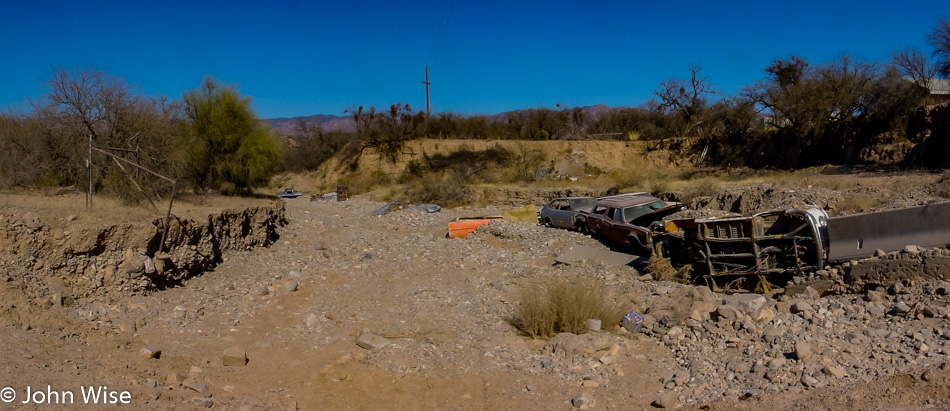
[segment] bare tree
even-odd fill
[[[690,77],[686,79],[668,79],[661,82],[660,88],[653,94],[661,100],[659,108],[665,112],[674,112],[679,113],[684,121],[680,134],[684,136],[689,135],[693,129],[702,123],[702,112],[706,107],[708,97],[716,92],[707,78],[699,76],[700,67],[689,65]]]
[[[79,68],[58,67],[46,83],[46,101],[33,101],[35,117],[46,127],[46,134],[52,144],[69,157],[68,165],[64,164],[58,176],[58,184],[73,184],[88,179],[82,171],[88,151],[83,148],[88,138],[95,146],[118,149],[129,160],[166,174],[175,174],[184,162],[179,141],[183,133],[181,104],[169,101],[165,96],[143,97],[134,87],[118,77],[91,67]],[[116,160],[97,161],[92,183],[129,202],[137,202],[138,192],[151,183],[145,181],[143,171],[124,167]]]
[[[920,50],[913,48],[906,48],[891,55],[891,63],[897,68],[899,73],[903,76],[909,78],[918,86],[926,89],[929,88],[931,81],[936,74],[936,70],[935,66],[931,65],[926,57]]]
[[[936,72],[945,78],[950,78],[950,25],[946,17],[939,19],[937,25],[932,33],[927,37],[934,50],[932,55],[935,59],[935,64]]]

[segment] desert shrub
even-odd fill
[[[590,164],[585,162],[584,166],[583,171],[585,175],[597,176],[603,174],[603,172],[599,167],[591,165]]]
[[[349,191],[350,195],[354,195],[370,191],[378,187],[389,184],[391,181],[390,177],[384,172],[380,170],[376,170],[368,173],[364,172],[354,172],[343,177],[338,180],[337,185],[347,186]]]
[[[689,283],[689,266],[684,266],[678,269],[673,267],[668,258],[655,257],[651,258],[648,264],[645,268],[644,273],[651,275],[656,281],[667,281],[685,283]]]
[[[406,192],[409,201],[416,203],[434,203],[446,206],[458,203],[464,194],[465,181],[458,174],[450,171],[429,172],[420,179],[416,180]]]
[[[938,180],[930,186],[932,194],[939,197],[946,198],[950,198],[950,171],[944,171]]]
[[[639,185],[644,180],[644,176],[640,173],[633,170],[612,170],[609,176],[614,186],[621,190]]]
[[[713,196],[718,195],[721,191],[720,184],[714,180],[710,179],[703,179],[684,187],[680,196],[680,201],[685,202],[691,202],[695,199],[701,197]]]
[[[861,212],[879,205],[881,204],[880,200],[864,193],[852,193],[844,196],[838,205],[838,212],[844,214]]]
[[[425,163],[420,161],[414,160],[410,160],[406,166],[406,174],[418,177],[422,177],[426,171],[426,167]]]
[[[621,307],[609,304],[595,281],[578,279],[574,280],[556,279],[548,282],[526,287],[520,291],[520,303],[516,312],[515,325],[523,332],[533,338],[549,338],[560,332],[580,334],[588,332],[586,321],[590,319],[600,319],[603,325],[618,324],[623,314]]]
[[[663,175],[657,175],[647,181],[646,191],[654,195],[655,195],[669,191],[671,187],[671,181],[667,176]]]

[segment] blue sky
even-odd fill
[[[528,107],[582,106],[587,105],[635,106],[647,100],[663,79],[686,76],[688,64],[702,66],[702,73],[724,93],[732,94],[763,76],[763,70],[772,60],[797,54],[816,64],[843,53],[867,60],[883,61],[893,52],[909,46],[931,53],[926,39],[939,17],[950,16],[950,2],[945,0],[873,1],[595,1],[474,1],[470,0],[326,2],[180,1],[85,1],[57,2],[5,2],[0,13],[0,108],[11,108],[43,94],[43,83],[57,66],[91,66],[125,78],[150,96],[160,93],[179,99],[183,90],[197,88],[205,74],[234,85],[251,98],[260,118],[340,114],[353,103],[380,108],[404,101],[417,110],[425,110],[424,69],[429,65],[433,112],[451,111],[463,114],[490,114]]]

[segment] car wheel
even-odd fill
[[[542,225],[549,228],[553,228],[553,225],[550,219],[549,218],[545,218],[545,220]]]
[[[577,221],[579,222],[575,222],[575,230],[583,234],[587,234],[587,228],[586,224],[581,223],[583,222]]]

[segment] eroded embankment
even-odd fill
[[[159,250],[165,221],[161,218],[148,222],[93,226],[85,225],[74,217],[48,222],[34,210],[14,207],[0,209],[0,281],[22,283],[26,298],[51,300],[57,304],[73,298],[119,291],[127,294],[166,286],[215,267],[227,252],[269,245],[278,239],[278,228],[286,224],[284,205],[276,202],[271,206],[221,211],[200,219],[172,217],[164,249]]]

